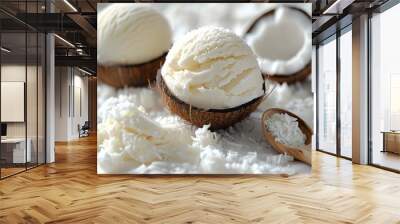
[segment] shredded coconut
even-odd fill
[[[207,126],[196,128],[166,110],[161,103],[159,94],[155,90],[144,88],[128,88],[115,91],[115,95],[101,100],[103,104],[99,105],[98,130],[98,173],[124,173],[135,174],[150,173],[154,174],[177,173],[212,173],[216,174],[237,173],[278,174],[291,174],[309,172],[309,166],[293,160],[291,156],[279,154],[263,139],[261,127],[259,123],[261,118],[261,111],[254,113],[248,118],[232,127],[212,133]],[[110,87],[99,84],[98,92]]]
[[[285,145],[293,147],[302,147],[305,145],[306,137],[299,127],[298,123],[297,118],[291,116],[286,113],[278,113],[274,114],[268,119],[264,122],[268,129],[275,138],[275,140]]]
[[[311,83],[309,79],[307,82],[292,84],[294,85],[288,85],[285,83],[281,84],[277,84],[273,92],[269,95],[267,99],[260,104],[259,109],[260,110],[264,111],[271,108],[280,108],[285,109],[294,113],[300,117],[311,127],[313,127],[313,106],[314,100],[313,96],[311,92]]]

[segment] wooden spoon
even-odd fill
[[[294,114],[286,110],[281,109],[277,108],[273,108],[266,110],[263,114],[261,121],[263,133],[265,139],[276,151],[292,156],[296,159],[304,162],[311,165],[311,149],[312,131],[310,127],[301,118]],[[301,131],[305,134],[306,138],[305,146],[300,148],[291,147],[283,144],[275,140],[275,138],[272,134],[268,129],[265,123],[265,121],[269,119],[272,115],[277,113],[285,113],[297,119]]]

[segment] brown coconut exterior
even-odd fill
[[[310,59],[310,63],[305,66],[304,68],[297,72],[289,75],[275,74],[271,74],[263,73],[264,78],[280,83],[285,83],[292,84],[298,82],[304,81],[311,73],[311,61]],[[272,16],[275,12],[275,8],[271,10],[266,12],[255,19],[246,31],[245,35],[253,31],[259,21],[264,18],[268,16]],[[294,7],[287,7],[296,10],[302,13],[312,21],[311,17],[305,12],[302,10],[298,8]]]
[[[263,114],[261,121],[264,139],[278,152],[293,156],[297,160],[304,162],[310,165],[312,161],[311,154],[311,148],[308,150],[297,148],[287,146],[276,141],[274,136],[269,132],[266,126],[265,121],[270,118],[273,114],[278,113],[285,113],[297,119],[299,127],[306,137],[306,141],[305,144],[307,145],[311,144],[312,138],[312,132],[311,128],[307,125],[305,121],[298,116],[286,110],[281,109],[277,108],[273,108],[266,110]]]
[[[207,110],[194,107],[180,100],[171,93],[160,75],[157,75],[157,84],[164,103],[169,109],[172,112],[176,114],[185,120],[196,126],[201,127],[204,125],[210,124],[210,130],[224,129],[244,119],[251,113],[256,110],[258,106],[263,100],[263,96],[257,98],[247,103],[237,107],[228,109],[211,109]]]
[[[301,70],[291,75],[281,75],[277,74],[273,75],[269,75],[265,73],[263,73],[263,76],[268,79],[279,83],[285,83],[292,84],[298,82],[304,81],[311,73],[311,62],[307,65]]]
[[[152,83],[156,80],[157,72],[161,67],[165,60],[166,54],[164,54],[158,58],[146,63],[135,65],[122,65],[108,66],[98,65],[97,70],[98,76],[101,81],[112,86],[119,88],[126,86],[147,86]]]

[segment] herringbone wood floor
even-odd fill
[[[58,144],[56,152],[57,163],[40,167],[7,179],[0,181],[0,223],[178,223],[375,223],[400,223],[400,175],[375,168],[366,166],[353,165],[348,161],[317,152],[313,154],[314,161],[312,174],[292,177],[239,175],[235,176],[187,176],[183,177],[165,176],[97,176],[96,171],[96,139],[92,137],[68,144]]]

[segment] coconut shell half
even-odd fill
[[[311,73],[311,59],[309,63],[303,68],[297,72],[294,73],[289,75],[275,74],[271,74],[263,73],[264,78],[280,83],[285,83],[292,84],[296,82],[304,81]],[[254,20],[245,32],[245,36],[250,33],[254,30],[258,22],[259,22],[266,17],[271,16],[273,16],[276,10],[274,9],[273,9],[261,15]],[[287,7],[289,8],[300,12],[310,19],[310,23],[312,22],[312,18],[307,13],[300,9],[295,7]]]
[[[263,100],[263,96],[257,98],[247,103],[234,108],[224,109],[211,109],[207,110],[194,107],[180,100],[172,94],[168,88],[160,74],[157,77],[157,84],[164,103],[169,109],[172,112],[176,114],[185,120],[196,126],[201,127],[204,125],[210,124],[210,130],[224,129],[244,119],[251,113],[256,110],[258,106]]]
[[[99,79],[103,82],[109,85],[119,88],[126,86],[146,86],[155,81],[158,71],[161,67],[165,60],[166,53],[160,57],[148,62],[140,64],[134,65],[118,65],[108,66],[98,65],[97,71]]]
[[[273,114],[278,113],[288,114],[289,115],[296,118],[300,129],[306,137],[305,145],[310,145],[312,140],[312,132],[311,128],[307,125],[305,121],[298,116],[286,110],[281,109],[277,108],[273,108],[266,110],[263,114],[261,121],[262,128],[264,137],[267,142],[278,152],[293,156],[297,160],[302,161],[310,165],[311,165],[311,148],[297,148],[288,146],[281,143],[275,140],[275,138],[266,126],[265,121],[269,119]]]
[[[310,63],[306,65],[303,69],[291,75],[284,75],[274,74],[276,75],[263,74],[265,78],[269,79],[269,80],[277,82],[281,84],[284,83],[292,84],[298,82],[304,81],[311,73],[311,61]]]

